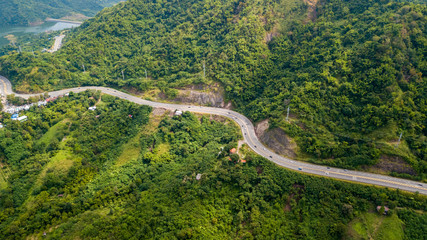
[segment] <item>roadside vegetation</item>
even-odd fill
[[[39,54],[35,59],[31,53],[14,54],[0,58],[0,73],[11,79],[15,88],[21,92],[38,92],[81,85],[106,85],[145,93],[154,89],[161,94],[172,99],[176,96],[178,87],[214,82],[222,83],[227,99],[232,101],[235,108],[256,122],[270,118],[270,128],[281,127],[298,144],[298,159],[339,167],[371,171],[425,181],[427,166],[427,110],[426,51],[426,5],[420,2],[384,1],[374,0],[351,1],[331,0],[320,1],[314,9],[299,0],[227,1],[150,1],[130,0],[106,9],[71,33],[63,48],[57,54]],[[287,107],[291,112],[290,122],[285,121]],[[401,132],[401,143],[396,147]]]
[[[25,122],[9,121],[9,114],[1,114],[6,127],[0,130],[0,157],[2,166],[6,166],[9,172],[0,191],[0,235],[5,239],[45,238],[50,239],[232,239],[240,238],[245,239],[340,239],[361,236],[390,236],[384,228],[392,227],[398,239],[423,239],[426,220],[427,197],[421,195],[337,181],[331,179],[309,176],[281,168],[254,153],[244,145],[235,155],[230,153],[241,137],[237,126],[230,120],[185,112],[180,116],[173,116],[168,112],[137,105],[97,92],[88,91],[78,94],[72,94],[49,103],[46,107],[34,108],[24,113],[30,118]],[[389,215],[381,215],[373,211],[377,205],[389,206]],[[380,222],[376,231],[371,229],[370,222]],[[97,109],[91,112],[88,107],[97,104]],[[350,226],[358,235],[351,235]]]

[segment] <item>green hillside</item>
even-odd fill
[[[256,122],[268,118],[272,128],[279,127],[298,143],[298,159],[347,168],[366,169],[421,180],[426,179],[427,167],[427,93],[426,66],[427,32],[426,5],[422,3],[382,0],[325,0],[318,3],[314,12],[301,0],[214,1],[210,0],[156,1],[129,0],[114,7],[106,9],[71,33],[62,50],[53,56],[39,53],[35,59],[30,53],[16,54],[0,58],[0,73],[9,77],[20,92],[40,91],[79,85],[105,85],[141,91],[157,88],[167,96],[174,97],[174,88],[214,81],[222,84],[227,98],[232,101],[235,108]],[[288,106],[291,110],[290,122],[284,121]],[[399,147],[395,147],[402,132],[403,137]],[[83,74],[83,63],[87,70]],[[206,66],[206,77],[202,74]]]
[[[0,26],[4,26],[17,25],[22,26],[43,21],[47,18],[61,18],[75,13],[79,13],[88,16],[92,16],[103,8],[119,1],[120,0],[46,0],[9,0],[0,2]]]
[[[345,239],[370,234],[376,236],[395,236],[399,239],[423,239],[425,234],[427,202],[425,196],[354,184],[301,174],[281,168],[254,154],[244,146],[238,154],[228,154],[241,137],[236,126],[229,120],[185,113],[181,116],[171,117],[168,112],[137,105],[96,92],[85,92],[60,98],[44,107],[36,107],[24,113],[29,117],[27,122],[10,121],[10,114],[2,114],[6,128],[0,129],[0,159],[3,182],[0,186],[0,236],[4,239],[245,239]],[[392,209],[386,217],[372,212],[378,204],[387,205]],[[372,230],[371,222],[378,223],[378,231]],[[87,107],[97,105],[96,111],[89,111]],[[238,160],[243,157],[247,162],[243,163]]]

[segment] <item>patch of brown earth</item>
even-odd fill
[[[224,91],[221,86],[217,82],[212,84],[201,84],[193,85],[183,88],[178,89],[178,96],[173,99],[168,99],[172,101],[183,104],[191,104],[216,107],[231,109],[231,102],[225,102],[224,97]],[[161,99],[167,99],[167,96],[163,93],[159,92],[157,97]]]
[[[222,95],[222,94],[215,93],[211,92],[202,92],[191,90],[180,90],[179,93],[178,97],[172,100],[175,101],[186,104],[192,103],[195,104],[205,105],[217,107],[224,107],[225,105],[224,99]]]
[[[298,184],[294,184],[289,196],[287,199],[286,205],[285,206],[283,210],[286,212],[290,212],[292,209],[291,204],[291,200],[295,199],[296,202],[298,203],[298,202],[301,198],[301,196],[304,190],[305,190],[305,186],[303,185]]]
[[[304,0],[304,1],[308,6],[308,13],[307,18],[304,22],[313,21],[317,18],[317,9],[316,7],[318,0]]]
[[[259,122],[256,126],[255,131],[261,142],[268,146],[272,150],[278,154],[294,158],[296,157],[296,150],[297,146],[295,142],[286,134],[284,130],[280,128],[276,128],[268,131],[269,125],[268,119]]]
[[[270,120],[266,119],[262,121],[257,124],[256,124],[255,128],[255,132],[258,137],[260,137],[268,130],[269,126],[269,121]]]
[[[166,113],[167,109],[163,108],[154,108],[152,112],[152,115],[155,116],[162,116]]]
[[[209,118],[212,122],[212,120],[215,121],[223,123],[227,122],[228,119],[222,116],[218,115],[210,115],[210,118]]]
[[[399,173],[403,173],[412,175],[416,175],[416,171],[406,162],[400,157],[398,156],[391,156],[383,155],[382,157],[381,155],[379,162],[376,164],[367,168],[368,170],[373,172],[388,173],[394,172]]]

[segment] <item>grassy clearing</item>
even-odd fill
[[[7,188],[8,183],[7,182],[7,178],[10,176],[11,172],[8,166],[3,164],[0,164],[0,190]]]
[[[381,216],[376,213],[366,213],[355,219],[349,226],[346,239],[367,239],[390,240],[398,240],[403,239],[404,235],[403,229],[402,222],[396,214],[389,216]]]
[[[116,162],[116,166],[121,166],[131,160],[136,160],[138,157],[140,153],[139,140],[141,135],[139,132],[138,135],[131,139],[123,146],[123,150],[121,154],[118,158]]]
[[[64,149],[66,150],[59,150],[56,155],[52,157],[46,166],[45,166],[40,174],[37,179],[34,187],[39,187],[41,186],[46,175],[48,170],[51,171],[55,172],[56,175],[59,175],[66,174],[70,168],[71,168],[75,161],[77,161],[80,159],[75,157],[70,150]]]
[[[47,145],[51,142],[54,137],[61,131],[67,128],[68,127],[66,124],[67,122],[71,122],[70,121],[69,119],[64,119],[53,126],[37,141],[40,143],[44,142]]]
[[[131,160],[136,160],[138,157],[141,151],[139,144],[140,137],[144,134],[144,135],[148,135],[154,133],[152,132],[156,131],[158,126],[160,122],[168,112],[154,110],[150,115],[149,123],[143,126],[138,134],[127,142],[123,147],[123,150],[121,154],[118,158],[116,162],[116,166],[121,166]]]

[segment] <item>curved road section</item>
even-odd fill
[[[90,86],[88,87],[81,87],[49,92],[49,95],[53,97],[60,96],[70,92],[78,93],[87,90],[99,90],[104,93],[142,105],[148,105],[157,108],[165,108],[173,111],[175,110],[188,111],[198,113],[218,115],[230,118],[238,124],[242,132],[245,141],[250,148],[258,154],[264,157],[280,166],[296,171],[353,182],[357,182],[370,185],[376,185],[391,188],[399,189],[412,192],[419,192],[420,194],[427,195],[427,184],[398,178],[364,172],[354,171],[317,165],[293,160],[279,155],[264,147],[256,136],[254,127],[250,120],[244,116],[236,112],[227,109],[189,105],[183,105],[154,102],[142,99],[119,91],[111,88],[103,87]],[[13,93],[10,81],[5,78],[0,76],[0,92],[5,95]],[[16,96],[26,98],[41,94],[16,94]]]

